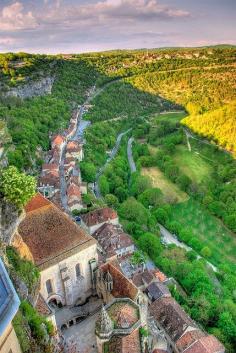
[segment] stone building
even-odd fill
[[[104,207],[106,208],[97,209],[93,211],[87,213],[81,216],[81,225],[90,233],[88,234],[92,234],[105,223],[111,223],[115,225],[119,225],[119,221],[118,216],[115,210],[111,209],[112,208]]]
[[[131,238],[128,234],[124,232],[120,226],[115,225],[111,223],[104,223],[101,227],[96,230],[92,235],[98,242],[98,249],[101,254],[105,257],[105,261],[110,259],[132,254],[135,250],[135,246]]]
[[[78,160],[78,161],[82,161],[84,156],[83,153],[83,151],[82,144],[76,141],[69,141],[66,148],[66,158],[72,157]]]
[[[150,305],[150,313],[152,316],[159,331],[164,333],[167,344],[168,352],[181,353],[225,353],[225,348],[213,335],[209,335],[199,329],[196,323],[190,318],[176,301],[171,297],[162,296]]]
[[[127,298],[122,298],[120,299],[115,299],[104,307],[102,308],[100,316],[96,323],[95,331],[97,340],[98,353],[103,353],[104,351],[116,353],[142,353],[141,343],[142,344],[139,330],[141,325],[139,306],[131,300]]]
[[[84,229],[75,224],[71,219],[48,200],[44,198],[41,194],[36,194],[25,207],[26,215],[25,219],[19,224],[17,236],[23,241],[15,241],[15,245],[21,254],[25,255],[29,258],[38,266],[41,276],[41,283],[40,292],[47,303],[53,302],[58,305],[72,305],[83,302],[95,291],[94,272],[97,265],[97,247],[96,240],[86,233]]]
[[[11,281],[3,263],[0,258],[0,353],[21,353],[21,349],[13,327],[12,325],[12,321],[20,305],[20,301]]]

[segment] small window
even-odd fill
[[[52,288],[52,283],[50,279],[46,281],[46,288],[49,296],[53,291]]]
[[[81,277],[81,273],[80,264],[76,264],[75,269],[76,273],[76,277],[79,278]]]

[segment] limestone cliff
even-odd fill
[[[7,90],[4,95],[6,96],[10,96],[17,97],[22,99],[35,97],[36,96],[40,96],[48,94],[51,94],[51,92],[55,77],[49,76],[45,77],[35,80],[36,81],[30,80],[24,84],[18,86]]]
[[[24,216],[24,214],[20,212],[19,211],[14,205],[8,202],[0,195],[0,239],[1,243],[3,243],[7,245],[10,245],[14,234],[16,230],[19,223],[20,223]]]

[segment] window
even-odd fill
[[[52,288],[52,283],[50,279],[46,281],[46,288],[49,296],[53,291]]]
[[[81,273],[80,264],[76,264],[75,269],[76,273],[76,277],[79,278],[81,277]]]

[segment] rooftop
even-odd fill
[[[63,136],[59,135],[58,135],[54,137],[52,141],[52,144],[57,145],[59,145],[64,142],[64,140]]]
[[[153,283],[149,284],[146,290],[146,291],[148,295],[153,301],[163,297],[170,297],[171,295],[170,291],[169,291],[168,287],[161,283],[157,282],[151,282]]]
[[[215,336],[211,335],[205,335],[205,336],[199,339],[188,348],[184,350],[184,353],[223,353],[225,350],[224,346],[221,343]]]
[[[116,254],[116,250],[126,248],[133,245],[133,242],[128,234],[124,233],[121,228],[117,226],[110,223],[104,223],[100,228],[95,231],[92,235],[98,242],[103,249],[109,256],[113,256]]]
[[[37,309],[38,313],[44,316],[48,316],[52,314],[52,311],[40,293],[39,293],[36,303],[35,308]]]
[[[86,214],[85,214],[81,217],[83,221],[88,227],[112,220],[117,218],[118,216],[115,210],[111,209],[112,208],[104,207],[106,208],[97,209]]]
[[[11,281],[5,267],[0,257],[0,336],[1,336],[14,317],[19,307],[20,303],[20,301]]]
[[[69,256],[69,254],[73,254],[96,243],[95,239],[86,233],[81,227],[76,224],[64,213],[55,206],[55,205],[38,193],[25,207],[26,213],[26,217],[19,225],[18,230],[23,240],[28,247],[32,255],[36,265],[43,267],[49,267],[51,263],[55,263]]]
[[[131,334],[124,336],[113,336],[109,342],[107,344],[109,351],[109,352],[116,353],[128,353],[126,352],[133,353],[141,353],[140,340],[139,329],[135,329]]]
[[[187,329],[192,330],[197,329],[197,327],[193,320],[192,320],[176,301],[171,297],[167,298],[163,297],[156,300],[150,305],[150,311],[154,318],[158,321],[169,336],[175,342],[185,333]]]
[[[119,269],[119,265],[118,263],[116,267],[112,262],[108,262],[100,267],[100,271],[104,274],[105,277],[108,271],[111,275],[113,280],[113,286],[112,295],[116,298],[129,298],[133,300],[135,299],[138,293],[138,289],[137,288]]]

